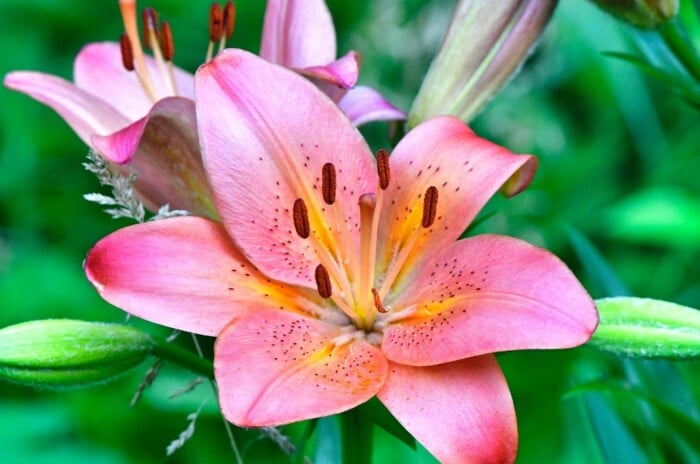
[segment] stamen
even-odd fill
[[[222,39],[223,33],[223,12],[219,3],[213,2],[210,8],[209,23],[209,32],[210,40],[205,61],[208,62],[212,59],[214,49],[214,45]]]
[[[130,42],[134,66],[137,77],[147,95],[153,102],[157,101],[157,95],[146,66],[143,51],[139,37],[136,13],[136,4],[135,0],[119,0],[119,4],[125,30]]]
[[[121,51],[122,61],[124,68],[128,71],[134,71],[134,60],[131,43],[127,34],[123,33],[120,38],[120,45]]]
[[[209,25],[210,41],[215,43],[219,41],[223,33],[223,12],[221,6],[217,2],[213,2],[211,6],[210,11],[210,20]]]
[[[224,26],[225,38],[230,38],[232,35],[234,30],[236,10],[235,5],[232,1],[228,1],[225,5],[223,13],[223,22]]]
[[[373,287],[371,290],[374,298],[375,309],[376,308],[378,312],[383,313],[383,314],[388,312],[388,310],[383,306],[379,293],[377,289]]]
[[[173,59],[174,53],[174,45],[171,28],[168,22],[164,21],[160,26],[160,45],[162,50],[163,58],[170,63]]]
[[[309,221],[308,212],[307,208],[303,199],[299,198],[294,202],[293,209],[293,220],[295,229],[297,233],[300,237],[305,239],[309,237],[310,233],[310,228]]]
[[[322,193],[324,201],[329,205],[333,205],[335,203],[336,193],[336,171],[334,165],[331,163],[325,163],[322,169]]]
[[[386,296],[392,284],[399,274],[409,256],[413,250],[418,240],[424,233],[421,228],[416,227],[406,240],[398,252],[391,261],[385,274],[384,280],[381,285],[379,290],[379,294],[382,298]],[[423,214],[421,224],[423,228],[428,228],[432,226],[435,221],[436,217],[438,197],[438,189],[434,186],[430,186],[424,194]]]
[[[144,48],[150,49],[154,46],[151,42],[151,36],[157,32],[158,18],[157,12],[153,8],[147,7],[142,10],[142,28],[143,32],[142,37],[142,41]]]
[[[315,270],[315,277],[317,288],[319,295],[323,298],[330,298],[332,295],[332,287],[330,277],[325,267],[320,263]]]
[[[389,156],[387,151],[381,148],[376,155],[376,159],[379,181],[379,185],[382,190],[386,190],[389,184],[390,180],[390,173]]]
[[[422,220],[422,228],[428,228],[434,223],[436,216],[438,196],[438,189],[434,186],[430,186],[426,191],[424,195],[423,215]]]

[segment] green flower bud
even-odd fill
[[[678,0],[593,0],[600,8],[621,20],[643,29],[654,29],[676,16],[679,6]]]
[[[596,304],[599,312],[600,322],[598,327],[589,343],[598,348],[620,355],[636,357],[667,358],[678,359],[696,357],[700,357],[700,311],[687,307],[664,301],[630,297],[617,297],[597,300]]]
[[[0,378],[8,381],[38,388],[55,389],[78,388],[108,381],[140,363],[146,358],[154,347],[154,343],[150,335],[130,326],[72,320],[40,320],[13,325],[0,330]]]
[[[495,1],[473,0],[459,0],[440,49],[432,63],[409,113],[408,126],[412,127],[434,116],[450,114],[468,123],[519,67],[548,21],[556,5],[557,0],[503,0]]]

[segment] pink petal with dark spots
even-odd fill
[[[434,365],[492,352],[528,349],[568,348],[586,343],[597,326],[598,316],[594,303],[573,274],[562,261],[549,252],[517,239],[492,235],[482,235],[455,242],[427,261],[404,291],[392,304],[396,311],[415,306],[416,316],[392,324],[385,330],[382,348],[391,361],[410,365]]]
[[[243,257],[230,240],[225,230],[218,223],[196,217],[182,217],[138,224],[115,232],[98,242],[89,253],[84,264],[87,277],[105,300],[132,314],[155,323],[178,329],[206,335],[217,335],[237,314],[249,308],[280,307],[290,310],[298,310],[300,294],[289,286],[270,280],[263,276]],[[305,306],[313,305],[307,300]]]
[[[246,427],[279,425],[339,413],[365,402],[377,393],[387,376],[387,361],[378,349],[363,340],[357,340],[337,347],[331,340],[340,334],[340,328],[314,319],[281,311],[260,309],[246,312],[238,316],[218,337],[215,346],[215,374],[219,390],[219,399],[223,415],[236,425]]]
[[[197,117],[204,162],[214,192],[215,204],[224,224],[246,256],[265,273],[276,279],[315,288],[314,270],[319,263],[319,244],[339,255],[357,250],[359,214],[358,199],[362,193],[375,191],[377,181],[376,167],[366,142],[333,102],[305,79],[295,73],[240,50],[227,50],[199,70],[196,77]],[[336,202],[327,206],[322,197],[322,170],[325,163],[333,163],[337,175]],[[293,221],[293,205],[301,197],[307,206],[312,238],[304,239],[297,234]]]
[[[418,234],[418,238],[403,271],[404,278],[411,273],[425,257],[430,257],[457,239],[491,197],[509,178],[520,171],[526,171],[528,180],[532,178],[537,164],[535,157],[528,155],[516,155],[503,148],[477,136],[462,122],[452,117],[437,117],[418,126],[404,137],[390,156],[391,182],[385,194],[389,204],[382,215],[378,229],[388,232],[379,236],[377,261],[380,271],[384,271],[398,251],[398,245],[409,241],[412,235]],[[427,230],[421,227],[425,193],[430,186],[436,186],[438,193],[436,220]]]

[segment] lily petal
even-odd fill
[[[4,85],[11,89],[19,91],[50,107],[59,114],[87,145],[91,145],[91,134],[106,134],[111,133],[127,125],[129,120],[108,103],[77,87],[66,80],[50,75],[41,73],[24,71],[10,72],[5,76]]]
[[[97,151],[110,161],[117,164],[130,163],[130,167],[124,170],[134,170],[137,174],[136,181],[134,186],[139,195],[149,209],[156,210],[163,205],[168,204],[174,209],[184,209],[193,214],[214,217],[215,212],[202,162],[195,117],[194,100],[178,97],[170,97],[159,101],[154,105],[146,117],[109,136],[93,136],[92,141]]]
[[[304,68],[328,63],[336,59],[336,38],[332,18],[324,0],[268,0],[265,14],[260,55],[264,59],[273,63],[292,68]]]
[[[414,367],[390,363],[388,379],[377,396],[405,428],[442,463],[513,463],[516,456],[518,439],[515,413],[508,387],[498,364],[493,356],[487,355],[442,365],[427,367]]]
[[[259,308],[238,316],[218,337],[215,346],[215,374],[219,390],[220,405],[225,418],[239,426],[273,426],[342,412],[368,400],[377,393],[386,378],[388,362],[379,350],[362,339],[335,346],[332,339],[340,335],[340,327],[284,311]]]
[[[384,99],[381,94],[371,87],[365,86],[357,86],[347,91],[337,104],[349,118],[356,127],[369,122],[384,120],[406,120],[406,114]]]
[[[339,101],[347,92],[347,90],[354,87],[358,79],[359,71],[360,56],[356,51],[351,51],[342,57],[326,65],[322,65],[307,67],[297,71],[306,77],[316,84],[320,89],[334,101]]]
[[[386,194],[393,201],[384,210],[379,229],[392,232],[380,238],[377,261],[382,271],[397,253],[399,244],[410,243],[411,237],[419,234],[404,270],[404,276],[416,266],[416,260],[431,256],[457,239],[495,192],[513,176],[519,177],[518,185],[523,189],[532,178],[537,165],[537,159],[530,155],[515,155],[503,148],[477,136],[464,123],[453,117],[446,116],[435,118],[418,126],[403,138],[390,157],[392,179]],[[436,218],[432,226],[426,229],[421,227],[424,205],[423,195],[431,185],[438,189]]]
[[[266,305],[281,305],[292,309],[298,307],[289,286],[264,278],[236,249],[225,230],[216,222],[194,217],[180,217],[140,224],[121,229],[98,242],[89,253],[84,264],[87,277],[105,300],[132,314],[155,323],[178,329],[206,335],[217,335],[241,311]]]
[[[111,42],[87,44],[79,53],[74,63],[74,79],[77,86],[99,98],[109,97],[109,101],[123,114],[131,120],[140,119],[147,114],[154,102],[150,100],[138,80],[135,73],[123,68],[120,48],[119,44]],[[146,55],[145,59],[150,78],[153,82],[158,99],[173,95],[169,92],[165,81],[167,77],[160,71],[154,59]],[[193,98],[193,75],[174,66],[173,70],[178,89],[178,95],[188,98]]]
[[[366,142],[333,102],[305,79],[286,69],[269,63],[252,54],[239,50],[226,50],[198,71],[195,81],[197,104],[197,118],[204,161],[214,193],[215,204],[224,224],[246,256],[266,274],[275,279],[315,288],[314,270],[319,263],[318,243],[338,254],[357,249],[359,234],[356,228],[359,216],[358,198],[362,193],[375,191],[377,181],[376,167]],[[324,203],[321,193],[321,175],[324,163],[333,163],[337,173],[337,199],[332,207]],[[304,199],[308,209],[312,235],[310,239],[303,239],[295,233],[292,210],[295,199]],[[230,163],[234,154],[236,162]]]
[[[514,238],[492,235],[481,235],[456,242],[426,262],[406,290],[394,303],[395,308],[416,307],[416,313],[411,317],[391,325],[385,330],[382,348],[390,360],[408,365],[434,365],[487,353],[525,349],[567,348],[579,345],[587,341],[597,326],[598,316],[593,301],[565,264],[550,252]]]

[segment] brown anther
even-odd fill
[[[315,270],[315,279],[319,295],[323,298],[327,298],[331,297],[332,293],[332,287],[329,274],[325,267],[320,263]]]
[[[430,186],[426,191],[424,195],[423,214],[422,221],[422,225],[425,229],[429,227],[434,223],[436,216],[438,197],[438,189],[434,186]]]
[[[376,288],[372,288],[371,290],[374,298],[374,302],[376,310],[381,313],[387,313],[388,311],[383,305],[380,298],[378,290]]]
[[[382,190],[386,190],[389,184],[390,180],[390,172],[389,155],[387,151],[381,148],[376,155],[377,168],[379,180],[379,185]]]
[[[303,199],[299,198],[300,199],[295,200],[293,207],[293,220],[295,229],[298,235],[302,238],[308,238],[310,234],[310,228],[307,208]]]
[[[121,51],[122,61],[124,68],[128,71],[134,71],[134,61],[133,52],[130,40],[126,33],[123,33],[120,38],[120,45]]]
[[[336,193],[336,171],[334,165],[331,163],[325,163],[322,169],[322,192],[323,198],[327,205],[331,205],[335,203]]]
[[[232,35],[234,30],[236,10],[235,5],[232,1],[228,1],[224,6],[223,15],[223,19],[224,31],[226,38],[230,38]]]
[[[215,2],[211,5],[210,11],[209,26],[210,40],[215,43],[219,41],[223,34],[223,14],[222,9],[219,3]]]
[[[153,46],[150,39],[151,37],[151,32],[158,34],[158,16],[156,10],[152,8],[148,7],[142,10],[142,24],[143,36],[142,41],[144,48],[151,49]]]
[[[163,57],[167,61],[172,61],[174,54],[174,45],[171,28],[167,21],[163,21],[160,27],[159,35],[160,45]]]

